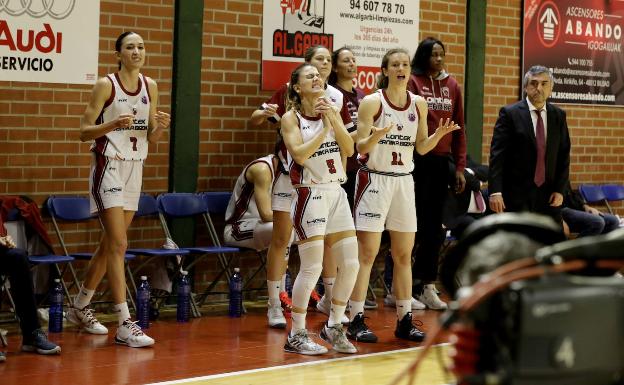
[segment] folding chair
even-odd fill
[[[607,206],[610,213],[615,214],[612,208],[609,204],[609,202],[621,201],[624,200],[624,185],[612,184],[608,184],[606,185],[602,185],[602,190],[605,196]]]
[[[204,201],[200,195],[192,193],[166,193],[158,196],[157,201],[161,223],[166,234],[171,239],[171,235],[166,220],[170,218],[194,218],[198,216],[205,217],[207,214],[207,207]],[[228,261],[224,254],[229,253],[236,253],[240,252],[240,248],[230,247],[226,247],[214,244],[214,246],[192,247],[181,247],[181,250],[186,250],[190,253],[199,256],[184,267],[188,270],[199,261],[205,257],[212,255],[216,255],[221,269],[215,278],[204,292],[202,299],[199,303],[203,304],[206,298],[212,290],[218,283],[221,277],[225,274],[228,280],[231,276]],[[197,316],[200,316],[198,306],[192,295],[191,297],[191,303]]]
[[[29,262],[33,268],[38,265],[50,265],[54,268],[56,273],[59,278],[63,277],[68,268],[71,273],[74,283],[77,281],[75,271],[71,263],[75,260],[73,257],[66,255],[43,254],[41,255],[29,255],[28,258]],[[15,209],[10,211],[8,216],[7,221],[17,221],[22,220],[19,211]],[[73,301],[69,293],[69,289],[63,279],[60,280],[68,303],[71,307],[73,305]],[[17,245],[26,249],[26,245]],[[13,301],[11,297],[9,301]],[[10,295],[7,289],[7,293]]]
[[[189,250],[171,249],[167,249],[160,247],[162,248],[128,248],[127,253],[139,256],[139,255],[147,257],[141,264],[134,268],[133,274],[135,275],[150,262],[153,257],[176,257],[174,256],[189,254]],[[156,199],[151,195],[143,193],[140,197],[137,211],[135,214],[135,218],[142,218],[151,217],[158,218],[160,224],[162,225],[160,221],[158,206]],[[163,227],[163,228],[167,237],[171,237],[167,230]],[[134,291],[136,292],[136,286],[134,286]]]
[[[59,226],[59,221],[71,223],[81,223],[85,224],[99,218],[90,212],[90,203],[88,197],[74,196],[50,196],[46,202],[46,205],[50,214],[57,237],[65,255],[78,260],[89,260],[93,257],[93,253],[89,252],[85,252],[69,253],[62,233]],[[129,280],[134,285],[132,274],[128,266],[128,261],[134,259],[135,255],[126,253],[125,256],[125,270]],[[126,286],[127,298],[131,305],[136,311],[136,307],[133,295],[126,280]],[[79,289],[79,281],[73,268],[70,264],[70,270],[72,273],[75,285]],[[101,221],[99,221],[101,228],[102,226]]]
[[[586,202],[591,203],[595,203],[606,204],[606,198],[602,189],[600,185],[595,185],[583,184],[579,186],[579,190]]]
[[[201,194],[207,208],[207,215],[203,215],[212,243],[218,246],[221,246],[220,238],[213,221],[213,216],[220,216],[224,218],[227,207],[232,194],[231,192],[205,192]],[[260,261],[260,265],[247,280],[243,287],[243,291],[258,290],[264,289],[264,287],[253,289],[248,288],[257,274],[264,270],[266,274],[266,256],[264,252],[248,248],[239,248],[241,252],[252,252],[256,254]]]

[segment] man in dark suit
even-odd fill
[[[490,208],[497,213],[505,211],[530,211],[551,216],[557,223],[561,223],[561,208],[563,196],[569,176],[570,150],[570,141],[565,112],[558,107],[547,102],[553,88],[553,78],[549,69],[543,66],[532,66],[524,76],[523,85],[526,95],[526,99],[501,108],[494,130],[490,148],[489,199]]]

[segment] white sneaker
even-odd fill
[[[324,295],[318,303],[317,303],[316,307],[318,311],[329,316],[330,314],[331,304],[331,300],[329,299],[325,296]],[[342,325],[348,325],[349,323],[349,318],[345,315],[343,314],[341,321]]]
[[[417,296],[419,301],[423,303],[427,308],[435,310],[446,310],[449,306],[439,298],[437,291],[434,284],[428,284],[423,286],[423,292],[421,295]]]
[[[282,329],[286,328],[287,323],[283,313],[281,305],[276,306],[269,306],[268,309],[267,314],[269,327],[274,328]]]
[[[426,309],[426,305],[421,302],[418,300],[412,297],[411,300],[411,309],[414,310],[422,310]],[[396,297],[392,294],[388,294],[384,299],[384,305],[390,307],[396,307]]]
[[[350,354],[357,353],[357,350],[353,344],[348,340],[342,325],[338,324],[331,326],[331,327],[325,324],[322,329],[320,336],[322,339],[331,344],[334,350],[340,353],[346,353]]]
[[[154,339],[146,335],[137,324],[137,322],[127,319],[118,327],[117,332],[115,338],[115,343],[126,345],[130,347],[144,347],[152,345],[155,343]]]
[[[108,329],[103,325],[99,322],[93,314],[93,309],[91,309],[86,307],[82,310],[72,307],[67,310],[66,319],[70,322],[80,327],[85,331],[92,334],[96,334],[101,335],[108,334]]]
[[[297,331],[294,335],[288,335],[286,343],[284,346],[284,350],[288,352],[306,355],[317,355],[327,353],[328,349],[324,346],[317,343],[311,340],[306,329],[302,329]]]

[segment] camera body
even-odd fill
[[[480,347],[477,368],[478,373],[498,373],[500,383],[512,385],[607,385],[624,384],[624,279],[612,277],[595,277],[564,275],[555,275],[536,280],[519,281],[485,301],[472,315],[475,327],[480,333]]]
[[[477,285],[494,287],[496,282],[522,270],[525,276],[538,278],[512,280],[486,296],[474,307],[455,315],[457,335],[455,366],[461,384],[550,385],[624,385],[624,279],[614,276],[613,266],[620,266],[624,256],[624,229],[614,231],[606,235],[563,241],[560,227],[548,218],[530,213],[506,213],[483,218],[469,227],[454,249],[446,256],[442,270],[441,279],[447,291],[453,296],[458,295],[460,303],[482,296],[472,288]],[[578,268],[567,273],[555,273],[554,265],[566,264],[566,261],[584,262]],[[500,268],[520,261],[524,261],[514,269],[508,270],[506,276],[488,277]],[[529,270],[543,272],[535,275],[526,275]],[[599,261],[612,262],[610,269]],[[454,322],[451,314],[448,323]]]

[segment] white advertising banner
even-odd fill
[[[100,0],[0,0],[0,80],[34,82],[82,84],[93,84],[97,77],[98,65]]]
[[[372,89],[375,81],[375,76],[380,70],[381,59],[388,49],[398,47],[407,49],[412,56],[419,42],[419,0],[390,0],[386,1],[368,0],[264,0],[263,7],[262,80],[262,89],[267,90],[274,90],[286,82],[290,73],[303,59],[303,55],[308,47],[320,44],[325,45],[330,51],[346,45],[354,52],[358,65],[357,85],[366,90]]]

